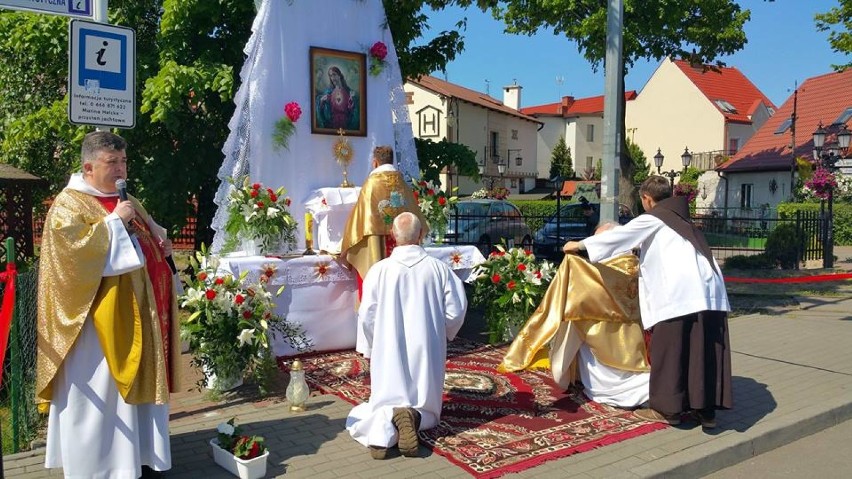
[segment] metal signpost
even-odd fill
[[[136,83],[135,74],[135,32],[129,28],[74,19],[69,26],[69,119],[70,123],[121,128],[133,128],[135,124],[136,103],[135,96]]]
[[[44,13],[94,19],[94,12],[92,6],[92,0],[0,0],[0,7],[3,7],[15,10],[29,11],[37,13]]]

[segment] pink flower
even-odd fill
[[[285,105],[284,109],[286,115],[291,122],[297,122],[300,117],[302,113],[302,110],[297,102],[290,102]]]
[[[370,55],[380,60],[384,60],[388,52],[387,46],[381,41],[376,41],[370,49]]]

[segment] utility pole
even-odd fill
[[[604,120],[603,133],[603,152],[601,178],[600,218],[601,222],[618,220],[617,208],[619,192],[620,170],[620,152],[622,141],[620,129],[623,122],[622,94],[623,90],[623,60],[622,56],[623,42],[623,0],[608,0],[605,69]]]
[[[797,169],[796,140],[797,104],[798,87],[797,80],[794,84],[793,107],[791,118],[791,151],[792,159],[791,161],[790,198],[793,197],[795,189],[795,174]]]

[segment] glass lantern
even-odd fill
[[[296,359],[291,366],[290,375],[290,380],[286,389],[285,395],[290,404],[290,411],[295,412],[301,412],[306,410],[306,401],[310,393],[308,385],[305,379],[305,373],[301,361]]]

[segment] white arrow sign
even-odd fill
[[[92,0],[0,0],[0,7],[5,7],[10,9],[69,16],[89,18],[93,18]]]

